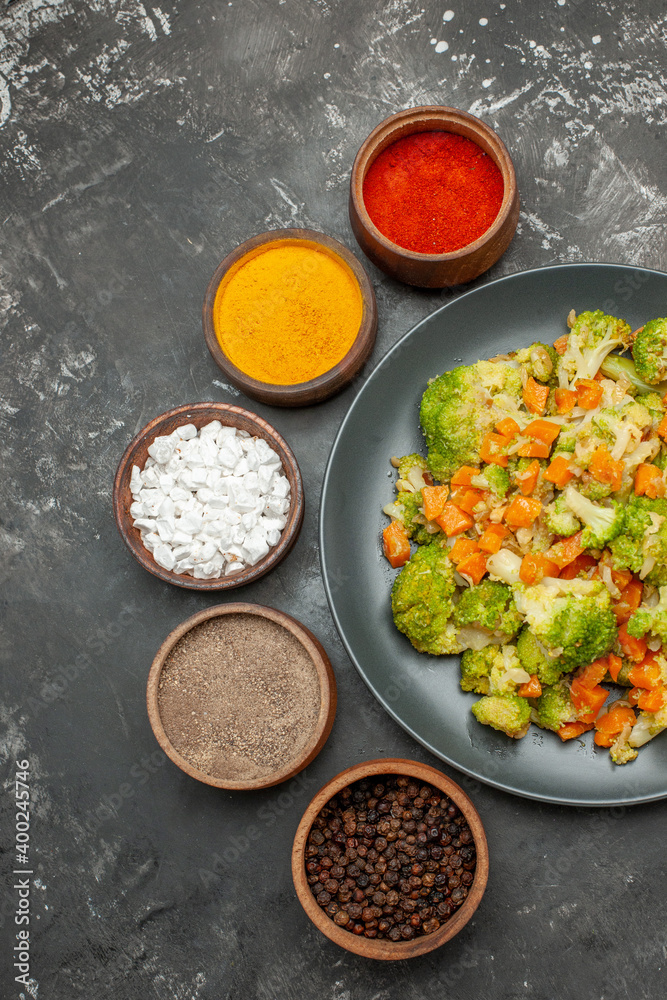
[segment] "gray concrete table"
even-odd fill
[[[171,1000],[470,997],[547,1000],[557,996],[641,1000],[661,996],[665,950],[664,804],[597,812],[537,804],[479,785],[471,791],[488,829],[492,863],[488,891],[475,918],[451,944],[423,959],[390,967],[360,960],[334,947],[311,926],[293,895],[289,866],[290,842],[306,801],[325,780],[351,763],[384,754],[437,762],[381,711],[347,659],[326,605],[316,544],[319,494],[330,444],[357,388],[305,412],[250,405],[285,434],[300,460],[307,494],[306,524],[295,550],[274,573],[235,595],[294,613],[322,640],[334,664],[339,688],[338,718],[325,750],[298,780],[263,793],[240,795],[199,786],[164,759],[149,728],[144,703],[147,670],[160,641],[182,619],[219,599],[177,590],[148,576],[121,546],[109,503],[114,470],[127,441],[149,418],[177,403],[211,399],[247,403],[224,381],[205,348],[200,327],[200,303],[213,268],[234,245],[261,230],[295,225],[321,229],[356,249],[347,219],[347,178],[357,146],[381,118],[408,105],[448,104],[473,112],[498,129],[514,157],[522,200],[520,227],[507,255],[481,281],[558,261],[605,260],[667,268],[664,120],[667,107],[664,5],[657,0],[611,0],[599,7],[572,1],[442,4],[427,0],[252,0],[160,0],[152,7],[135,0],[3,0],[0,10],[0,294],[2,337],[0,380],[2,639],[3,898],[3,997]],[[14,801],[15,761],[30,761],[30,969],[27,986],[14,982]],[[425,292],[396,285],[368,264],[378,295],[380,326],[371,366],[416,322],[461,291]],[[248,826],[261,834],[249,850]]]

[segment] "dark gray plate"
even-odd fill
[[[395,476],[389,457],[424,450],[418,418],[419,403],[428,379],[462,362],[469,363],[538,341],[551,342],[566,331],[566,314],[596,308],[626,319],[634,329],[650,318],[667,315],[667,273],[609,264],[570,264],[522,272],[479,287],[444,306],[407,333],[382,360],[358,394],[341,427],[332,450],[324,482],[320,524],[321,557],[326,590],[336,624],[353,663],[381,705],[411,735],[438,757],[479,780],[516,794],[539,800],[583,806],[604,806],[644,802],[667,796],[667,735],[659,737],[642,749],[636,762],[620,767],[612,764],[606,751],[595,750],[591,733],[563,745],[556,736],[533,727],[524,739],[516,742],[476,722],[469,709],[476,697],[459,690],[458,657],[433,657],[417,653],[392,624],[389,592],[395,573],[381,554],[380,531],[387,522],[380,510],[392,499]]]

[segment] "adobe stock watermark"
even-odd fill
[[[140,609],[138,604],[132,601],[123,608],[116,619],[102,628],[97,629],[85,639],[85,648],[91,652],[80,652],[71,663],[60,665],[50,679],[43,684],[37,695],[28,696],[25,707],[28,711],[22,713],[25,719],[36,718],[56,701],[64,698],[74,682],[94,664],[91,654],[100,657],[127,629],[128,619],[138,616]]]
[[[155,750],[151,753],[143,755],[138,761],[134,762],[128,770],[126,780],[119,783],[117,787],[110,793],[102,795],[97,805],[86,813],[82,823],[89,833],[96,833],[107,822],[113,819],[117,819],[120,811],[127,802],[136,797],[137,791],[149,782],[152,776],[156,774],[166,763],[168,757],[160,750]]]
[[[209,868],[199,868],[199,875],[204,887],[208,888],[221,875],[228,869],[240,861],[256,843],[263,839],[282,817],[293,812],[295,806],[302,800],[304,791],[313,789],[317,784],[316,780],[304,770],[288,783],[267,802],[258,808],[252,823],[247,824],[236,833],[230,836],[221,852],[216,852],[211,856]]]

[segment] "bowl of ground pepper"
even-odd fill
[[[446,287],[469,282],[490,268],[506,250],[516,230],[519,214],[519,198],[513,162],[500,137],[487,124],[467,113],[450,107],[426,106],[403,110],[380,123],[362,144],[352,167],[349,207],[351,225],[361,249],[379,268],[400,281],[420,287]]]
[[[202,317],[205,340],[214,359],[229,380],[249,396],[268,404],[293,407],[320,402],[344,388],[357,374],[371,354],[377,327],[377,309],[372,284],[360,263],[346,247],[326,235],[307,229],[284,229],[259,234],[240,245],[221,262],[210,281],[204,299]]]
[[[183,772],[218,789],[249,790],[269,787],[289,779],[308,765],[324,745],[332,728],[336,707],[336,683],[329,659],[319,641],[304,625],[277,609],[237,601],[198,612],[173,630],[161,646],[151,666],[147,686],[147,705],[150,724],[161,748]]]
[[[365,957],[386,960],[406,959],[432,951],[454,937],[474,915],[487,884],[489,861],[483,824],[472,802],[459,786],[431,766],[400,759],[383,759],[357,764],[336,776],[315,795],[298,826],[292,853],[292,874],[298,898],[310,919],[328,938],[345,949]]]

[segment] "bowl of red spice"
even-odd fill
[[[326,742],[334,722],[337,696],[335,678],[327,654],[315,636],[303,624],[280,610],[241,601],[209,608],[190,617],[171,632],[154,658],[147,684],[147,705],[150,724],[161,748],[180,769],[193,778],[215,787],[234,790],[252,790],[272,786],[293,777],[310,763]]]
[[[319,402],[342,390],[357,374],[371,354],[377,327],[377,308],[372,284],[359,261],[345,246],[325,234],[305,229],[286,229],[262,233],[242,243],[223,260],[211,278],[204,299],[202,317],[205,338],[210,353],[229,381],[249,396],[270,405],[295,407]]]
[[[379,268],[398,280],[420,287],[446,287],[469,282],[490,268],[507,249],[516,229],[519,215],[519,198],[513,162],[500,137],[481,120],[465,112],[449,107],[427,106],[404,110],[382,121],[362,144],[352,167],[349,207],[351,226],[362,250]]]
[[[299,823],[292,851],[292,874],[298,898],[310,919],[329,939],[350,952],[381,960],[401,960],[428,953],[454,937],[474,915],[486,888],[489,863],[487,842],[480,816],[463,789],[433,767],[413,761],[388,758],[358,764],[338,774],[315,795]]]

